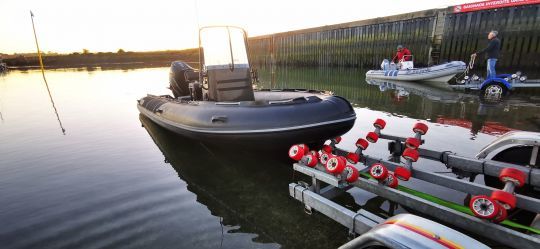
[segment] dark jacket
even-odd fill
[[[499,58],[500,50],[500,40],[496,37],[492,39],[489,42],[487,47],[475,53],[479,55],[480,55],[484,53],[488,53],[487,54],[488,59],[497,59]]]

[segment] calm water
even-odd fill
[[[39,71],[12,71],[0,77],[0,247],[5,248],[324,248],[334,248],[346,242],[346,229],[319,214],[309,216],[304,213],[300,204],[288,197],[288,183],[301,179],[290,170],[290,162],[281,155],[254,154],[242,148],[226,149],[213,148],[177,136],[140,117],[136,107],[136,100],[148,93],[167,94],[168,67],[130,70],[56,70],[47,72],[47,77],[67,135],[62,135]],[[418,120],[427,120],[431,129],[426,137],[426,147],[448,150],[471,156],[499,134],[514,129],[540,131],[540,100],[533,95],[521,94],[499,103],[481,103],[476,96],[433,88],[414,88],[391,85],[368,85],[363,77],[364,73],[350,69],[284,69],[275,72],[261,71],[261,86],[326,89],[345,97],[355,104],[358,117],[354,128],[343,137],[342,147],[352,150],[356,139],[372,129],[371,122],[378,117],[386,118],[388,124],[385,131],[390,134],[410,135],[412,125]],[[353,190],[337,201],[353,209],[365,208],[384,216],[389,215],[389,203],[364,191]],[[407,185],[461,203],[465,195],[453,191],[437,188],[427,183],[412,181]],[[386,144],[380,142],[366,151],[372,155],[387,156]],[[445,167],[421,159],[417,166],[443,172]],[[400,208],[395,213],[406,212]]]

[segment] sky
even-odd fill
[[[234,25],[244,27],[250,36],[254,36],[380,17],[433,8],[439,8],[477,1],[463,0],[356,0],[268,0],[264,1],[250,0],[146,0],[142,1],[104,0],[79,1],[73,0],[0,0],[0,53],[24,53],[36,51],[29,11],[33,12],[40,48],[43,52],[73,53],[87,49],[91,52],[115,52],[120,48],[126,51],[141,51],[174,50],[197,47],[197,31],[199,26],[214,25]]]

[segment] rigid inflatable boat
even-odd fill
[[[194,69],[186,63],[178,61],[172,63],[170,75],[170,88],[175,96],[158,96],[148,95],[138,101],[138,108],[141,113],[159,125],[178,134],[208,143],[221,144],[241,144],[259,147],[288,147],[292,144],[299,143],[322,144],[325,140],[344,134],[353,127],[356,117],[354,110],[346,99],[318,91],[288,89],[278,90],[253,90],[252,84],[256,78],[256,71],[250,68],[247,55],[247,37],[243,29],[229,26],[200,28],[200,52],[201,58],[200,71]]]
[[[404,61],[397,64],[389,63],[389,61],[385,59],[381,65],[381,70],[371,70],[366,73],[366,78],[375,79],[410,81],[426,81],[446,83],[457,74],[465,72],[466,64],[461,61],[454,61],[442,64],[424,68],[414,68],[412,61]]]

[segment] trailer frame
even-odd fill
[[[325,168],[320,164],[312,168],[296,162],[292,169],[311,177],[311,184],[304,183],[298,184],[293,182],[289,186],[289,195],[304,204],[306,212],[310,213],[315,209],[348,228],[350,234],[361,234],[380,224],[383,218],[361,209],[356,213],[329,200],[355,187],[382,197],[394,203],[409,207],[431,217],[436,217],[443,222],[481,236],[489,235],[489,239],[515,248],[540,248],[540,236],[523,233],[476,217],[430,201],[399,190],[388,187],[377,182],[361,177],[353,183],[348,183],[342,179],[340,175],[336,176],[325,172]],[[527,175],[526,183],[534,187],[540,187],[540,168],[516,165],[487,159],[485,154],[493,151],[494,145],[483,150],[484,154],[478,158],[473,158],[462,156],[450,151],[439,151],[422,148],[418,148],[420,157],[442,163],[458,176],[452,177],[415,168],[411,168],[411,177],[470,195],[489,195],[497,189],[473,182],[478,174],[497,176],[502,169],[510,167],[520,170]],[[388,145],[388,151],[394,158],[398,158],[397,162],[390,159],[384,159],[362,154],[360,160],[356,166],[361,165],[366,166],[358,171],[365,174],[373,163],[382,163],[391,171],[402,165],[399,157],[405,148],[406,137],[379,133],[379,139],[389,140]],[[517,203],[515,207],[540,214],[540,200],[529,196],[516,194]],[[537,141],[532,141],[533,150],[530,162],[538,156]],[[348,152],[336,147],[332,144],[334,148],[333,154],[345,156]],[[508,139],[519,145],[528,144],[514,136]],[[502,140],[499,144],[508,145],[509,141]],[[323,182],[329,186],[321,188]],[[421,145],[426,141],[421,140]]]
[[[540,88],[540,79],[531,80],[527,80],[524,82],[518,81],[520,80],[516,78],[512,78],[512,74],[505,74],[501,75],[497,75],[497,77],[484,80],[485,81],[473,80],[469,80],[462,84],[449,84],[449,87],[453,89],[470,90],[482,90],[486,86],[493,84],[503,84],[507,91],[511,91],[517,88]]]
[[[488,233],[491,240],[517,248],[538,248],[540,244],[540,238],[516,231],[506,227],[477,218],[398,190],[390,188],[371,180],[360,178],[351,185],[338,178],[323,171],[322,164],[312,168],[295,162],[293,169],[312,178],[312,185],[293,183],[289,184],[289,195],[304,204],[307,211],[316,210],[348,228],[351,234],[362,234],[381,222],[382,218],[361,209],[356,213],[328,199],[335,196],[338,192],[342,192],[354,187],[373,193],[395,203],[409,207],[422,213],[438,219],[446,223],[485,237]],[[413,170],[413,177],[422,176],[419,170]],[[327,187],[320,189],[321,183],[327,183]],[[360,172],[366,172],[369,167],[364,167]],[[345,153],[340,149],[338,153]]]

